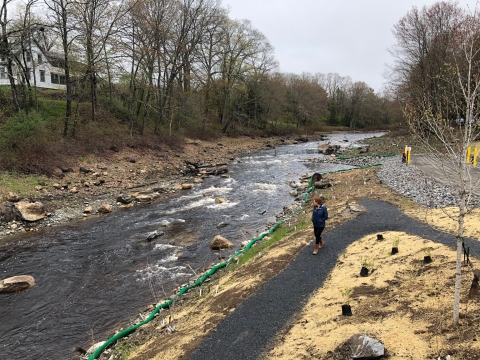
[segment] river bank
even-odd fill
[[[263,149],[302,142],[320,140],[323,134],[316,134],[304,136],[272,137],[239,137],[235,138],[223,137],[214,141],[205,141],[185,139],[184,143],[175,147],[162,147],[158,149],[136,148],[113,149],[100,157],[93,155],[73,161],[73,166],[59,165],[52,176],[24,176],[17,174],[0,174],[0,239],[5,239],[14,235],[77,221],[102,215],[100,208],[105,203],[110,211],[126,209],[144,204],[161,201],[170,196],[182,191],[182,184],[200,182],[206,175],[192,176],[192,164],[208,164],[214,166],[218,164],[227,164],[235,159]],[[45,216],[42,220],[31,222],[22,220],[14,213],[13,206],[16,201],[41,202],[44,208]]]

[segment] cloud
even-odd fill
[[[384,79],[382,75],[386,69],[386,65],[392,63],[393,59],[387,50],[395,44],[391,28],[414,6],[419,8],[437,1],[426,1],[348,0],[329,1],[325,0],[223,0],[223,5],[230,8],[230,17],[234,19],[249,19],[253,26],[262,32],[274,47],[281,71],[299,74],[303,72],[318,73],[338,73],[343,76],[350,76],[353,81],[363,81],[377,91],[381,90]],[[461,6],[475,8],[476,0],[460,1]]]

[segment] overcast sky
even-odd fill
[[[252,23],[253,27],[261,31],[275,48],[275,54],[282,72],[300,73],[304,72],[317,73],[337,73],[343,76],[350,76],[353,81],[364,81],[377,92],[380,91],[385,80],[383,75],[388,65],[394,61],[388,51],[394,44],[394,39],[391,31],[394,25],[414,6],[419,8],[437,2],[425,0],[222,0],[223,5],[230,8],[230,19],[249,19]],[[476,0],[462,0],[458,2],[463,7],[475,8]]]

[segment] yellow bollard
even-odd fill
[[[466,163],[470,163],[471,155],[471,148],[470,145],[467,149],[467,152]]]
[[[407,148],[406,146],[407,160],[407,164],[410,164],[411,158],[411,148],[409,145]]]
[[[473,166],[476,167],[477,162],[477,158],[479,151],[479,150],[480,149],[476,148],[474,149],[474,153]]]

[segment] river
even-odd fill
[[[276,216],[294,202],[288,181],[296,182],[303,173],[324,172],[349,168],[338,164],[307,162],[306,158],[323,157],[318,152],[318,145],[323,142],[340,143],[345,147],[369,137],[379,136],[384,133],[332,134],[324,141],[281,146],[239,158],[229,164],[229,178],[210,177],[193,188],[163,202],[116,212],[79,223],[46,230],[40,233],[24,235],[2,247],[0,255],[0,279],[22,274],[34,276],[37,284],[28,290],[12,294],[0,294],[0,359],[18,360],[35,359],[75,359],[78,355],[73,350],[78,346],[86,348],[94,342],[105,340],[116,330],[132,325],[130,321],[150,304],[170,297],[174,288],[188,281],[195,271],[219,261],[219,254],[210,250],[207,245],[215,235],[220,234],[233,242],[236,247],[221,254],[227,257],[237,249],[240,242],[251,239],[275,222]],[[166,234],[148,243],[146,238],[154,230],[161,230]],[[225,198],[225,202],[216,204],[215,197]],[[217,228],[220,222],[227,226]]]

